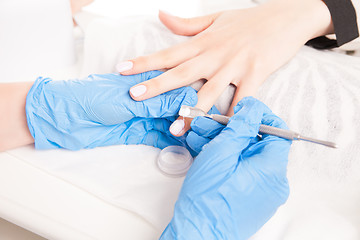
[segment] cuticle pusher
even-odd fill
[[[259,134],[267,134],[272,135],[291,140],[301,140],[310,142],[323,145],[329,147],[334,148],[338,147],[336,143],[327,141],[320,140],[304,136],[291,130],[287,130],[266,125],[261,124],[259,130]],[[230,117],[222,115],[216,114],[208,114],[198,108],[183,105],[180,109],[179,114],[180,116],[190,118],[194,118],[200,116],[206,117],[225,125],[229,122]]]

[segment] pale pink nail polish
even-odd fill
[[[179,119],[175,121],[170,127],[170,131],[173,135],[177,135],[184,129],[185,125],[185,121],[183,119]]]
[[[138,97],[142,95],[146,92],[147,89],[145,85],[138,85],[136,86],[135,86],[131,88],[130,87],[130,92],[133,97]]]
[[[123,61],[125,62],[121,62],[116,65],[116,67],[117,71],[121,73],[122,72],[129,70],[131,70],[133,67],[133,62],[129,61]]]

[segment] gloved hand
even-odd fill
[[[208,143],[224,129],[226,126],[219,123],[208,118],[202,117],[197,117],[192,120],[191,124],[191,128],[186,136],[186,141],[188,146],[192,151],[195,156],[199,154],[204,146]],[[215,106],[213,106],[207,114],[221,114]]]
[[[56,81],[46,78],[38,78],[28,94],[26,102],[26,112],[29,129],[35,140],[35,147],[39,149],[64,148],[73,150],[118,144],[146,144],[161,148],[171,145],[184,145],[185,139],[173,137],[168,130],[172,120],[179,110],[182,104],[193,106],[197,103],[196,91],[189,87],[183,88],[165,93],[157,97],[140,102],[132,100],[129,94],[130,87],[140,82],[148,80],[161,74],[158,70],[130,76],[124,76],[117,74],[91,75],[87,78],[82,80]]]
[[[289,189],[286,172],[291,141],[269,135],[257,136],[260,123],[282,128],[287,128],[285,123],[271,112],[264,104],[250,97],[243,99],[235,108],[235,114],[225,128],[221,131],[222,127],[217,124],[209,123],[213,121],[202,117],[195,119],[192,124],[192,128],[198,139],[202,138],[204,144],[214,136],[215,138],[205,145],[195,160],[186,177],[174,210],[174,216],[162,235],[160,239],[190,239],[227,239],[240,240],[247,239],[255,233],[261,226],[267,222],[276,211],[288,198]],[[215,136],[220,131],[220,135]]]

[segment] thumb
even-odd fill
[[[237,153],[240,154],[249,144],[252,139],[256,137],[258,133],[259,127],[261,123],[263,115],[268,109],[263,103],[251,97],[246,97],[240,101],[235,110],[235,115],[232,117],[227,125],[218,136],[217,136],[209,143],[205,149],[209,149],[210,155],[216,156],[221,154],[223,159]]]
[[[193,18],[182,18],[174,16],[164,12],[165,11],[159,11],[159,18],[162,23],[170,30],[174,33],[178,35],[191,36],[195,35],[205,30],[210,26],[212,25],[212,24],[219,14],[220,13],[217,13],[205,16]]]

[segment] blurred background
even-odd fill
[[[83,10],[88,11],[103,15],[114,17],[136,15],[156,15],[159,9],[163,10],[175,15],[183,17],[192,17],[233,8],[237,6],[244,6],[244,3],[249,3],[249,6],[264,0],[181,0],[183,1],[175,0],[155,0],[151,1],[141,0],[124,1],[114,0],[96,0]]]

